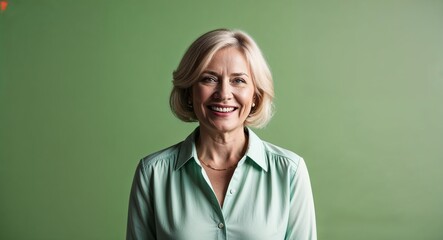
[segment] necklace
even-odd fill
[[[226,168],[215,168],[211,166],[202,160],[199,161],[207,167],[213,170],[218,171],[225,171],[236,167],[238,163],[238,162],[233,165]]]

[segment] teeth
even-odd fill
[[[218,112],[232,112],[234,109],[234,107],[219,107],[211,106],[211,109]]]

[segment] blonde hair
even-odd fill
[[[259,48],[253,39],[248,34],[239,30],[217,29],[204,34],[194,41],[188,49],[181,60],[177,69],[173,73],[173,87],[170,97],[170,107],[175,116],[186,122],[195,122],[197,119],[193,109],[189,102],[192,86],[198,81],[200,76],[211,60],[214,54],[221,49],[228,47],[236,47],[243,52],[251,70],[252,78],[255,88],[255,106],[246,120],[244,125],[260,128],[265,126],[270,120],[273,114],[273,106],[274,90],[272,76],[268,66]]]

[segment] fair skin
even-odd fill
[[[246,151],[247,143],[247,137],[244,131],[244,124],[246,119],[250,113],[254,100],[255,87],[251,75],[248,63],[242,52],[238,48],[232,47],[228,47],[217,51],[201,75],[199,81],[192,86],[192,99],[194,111],[199,122],[200,128],[200,133],[196,143],[199,160],[209,165],[213,168],[222,169],[229,169],[221,171],[217,171],[203,164],[202,165],[208,176],[220,205],[223,206],[223,202],[228,186],[230,180],[236,168],[229,168],[236,165]]]

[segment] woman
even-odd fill
[[[140,161],[134,179],[130,197],[127,232],[127,239],[273,239],[316,239],[315,215],[311,188],[308,173],[303,159],[294,153],[261,140],[248,126],[263,127],[270,119],[272,114],[273,84],[269,69],[258,47],[251,37],[241,31],[218,29],[202,35],[190,46],[173,75],[173,88],[170,98],[171,109],[177,117],[186,122],[198,121],[199,125],[184,141],[148,156]]]

